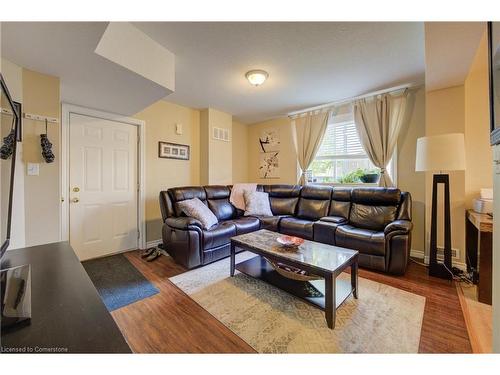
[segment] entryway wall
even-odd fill
[[[59,209],[60,193],[59,189],[60,133],[60,124],[49,124],[49,138],[53,145],[53,150],[56,158],[53,164],[46,164],[41,157],[40,138],[39,134],[45,132],[45,124],[23,118],[23,141],[19,149],[18,160],[16,167],[16,180],[14,200],[13,233],[13,242],[12,249],[26,246],[30,246],[59,241]],[[2,60],[2,71],[15,100],[22,103],[23,112],[32,113],[50,117],[60,118],[60,107],[59,78],[26,69],[7,60]],[[27,176],[26,171],[27,162],[40,164],[40,172],[38,176]]]

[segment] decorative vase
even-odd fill
[[[365,174],[361,176],[360,175],[360,180],[364,183],[377,183],[380,177],[378,173],[368,173],[370,174]]]

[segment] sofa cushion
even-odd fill
[[[236,228],[235,224],[230,221],[225,221],[219,223],[208,230],[203,230],[202,234],[203,240],[203,244],[205,249],[209,249],[224,245],[230,243],[230,238],[236,235]]]
[[[382,188],[361,188],[353,189],[351,195],[352,202],[349,220],[350,224],[357,227],[367,229],[378,231],[383,231],[386,225],[396,219],[397,211],[401,198],[401,193],[399,189],[395,188]]]
[[[268,193],[271,207],[273,214],[277,216],[282,215],[294,215],[299,198],[301,187],[300,185],[263,185],[262,187],[263,191]],[[260,187],[259,185],[257,191]]]
[[[212,186],[206,186],[204,187],[206,194],[208,206],[218,219],[219,221],[231,219],[237,217],[237,212],[235,207],[229,202],[230,194],[230,189],[228,186],[218,185]]]
[[[287,215],[282,215],[278,216],[256,216],[260,221],[260,229],[266,229],[271,231],[278,232],[279,230],[279,223],[282,218],[289,217],[291,217]]]
[[[317,220],[323,216],[327,216],[331,198],[332,188],[329,186],[309,185],[302,188],[297,210],[297,217],[299,218],[311,220]]]
[[[347,219],[343,217],[339,216],[327,216],[321,218],[320,221],[333,223],[338,224],[340,224],[347,223]]]
[[[260,221],[257,217],[253,217],[247,216],[249,217],[243,217],[226,221],[227,223],[231,223],[235,225],[236,229],[236,233],[237,235],[251,232],[256,231],[260,229]]]
[[[270,206],[269,197],[268,193],[263,192],[251,191],[246,191],[243,193],[245,204],[245,216],[273,216]]]
[[[352,188],[334,188],[332,194],[332,198],[329,211],[329,216],[337,216],[342,217],[346,219],[349,218],[350,209],[351,205],[351,194]]]
[[[339,222],[325,221],[322,220],[314,222],[313,227],[313,237],[314,241],[315,241],[332,245],[336,245],[335,238],[335,233],[338,226]],[[345,223],[345,218],[344,221],[340,223]]]
[[[397,206],[400,202],[401,197],[401,193],[399,189],[395,188],[384,188],[378,187],[376,188],[356,188],[352,190],[351,197],[353,203],[356,203],[370,205],[393,206]]]
[[[175,188],[171,188],[167,191],[170,198],[173,204],[173,209],[176,217],[177,216],[185,215],[184,214],[178,204],[182,201],[190,199],[196,198],[200,199],[203,203],[206,203],[206,195],[205,190],[201,187],[177,187]]]
[[[353,203],[352,206],[349,219],[350,224],[356,227],[378,231],[383,231],[387,224],[395,220],[397,208],[396,206],[375,206]]]
[[[189,217],[193,218],[199,221],[204,229],[208,229],[217,224],[218,222],[217,218],[207,206],[201,201],[197,198],[193,198],[179,202],[178,203],[179,208]]]
[[[385,237],[384,232],[357,228],[351,225],[341,225],[336,228],[335,239],[336,246],[357,250],[361,253],[372,255],[376,255],[385,256]]]
[[[313,240],[313,221],[292,217],[285,217],[280,220],[279,225],[279,232],[281,233],[299,237],[306,239]]]

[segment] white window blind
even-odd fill
[[[333,121],[328,124],[322,143],[308,174],[309,182],[324,183],[360,183],[352,180],[352,173],[360,169],[365,170],[370,170],[377,169],[369,159],[361,144],[355,125],[352,118],[345,121],[337,122]],[[389,174],[393,177],[392,168],[394,164],[391,160],[388,170]]]
[[[328,125],[323,141],[316,157],[317,159],[326,158],[328,159],[333,157],[337,158],[342,157],[362,156],[367,157],[360,142],[354,122],[344,122],[342,123],[332,123]]]

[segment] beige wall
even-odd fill
[[[298,170],[297,159],[292,137],[292,130],[290,124],[290,120],[286,117],[285,117],[249,125],[248,134],[248,181],[266,184],[274,184],[278,183],[293,184],[297,183]],[[279,129],[280,135],[280,152],[279,156],[280,170],[280,178],[276,179],[263,179],[259,178],[259,159],[261,151],[259,142],[259,138],[262,130],[273,129]]]
[[[249,159],[248,150],[248,142],[249,126],[233,120],[232,127],[232,183],[244,183],[249,181],[248,170]]]
[[[160,191],[171,187],[191,185],[200,185],[200,111],[161,100],[133,116],[146,122],[146,241],[153,241],[161,238],[161,216],[158,197]],[[190,145],[190,161],[158,158],[158,141],[163,141]],[[183,124],[183,134],[178,136],[175,132],[175,123]]]
[[[25,164],[29,162],[40,164],[40,171],[38,176],[29,176],[25,174],[24,183],[26,238],[26,245],[30,246],[58,241],[60,237],[60,175],[59,171],[60,159],[60,124],[48,124],[48,136],[53,146],[53,151],[55,155],[55,162],[48,164],[41,157],[40,134],[45,133],[45,126],[44,122],[23,119],[23,152],[22,159]],[[23,69],[23,111],[49,117],[54,117],[60,119],[60,83],[59,78],[32,71],[27,69]]]
[[[210,108],[208,108],[201,111],[201,120],[200,124],[202,136],[201,139],[201,156],[203,168],[202,173],[202,184],[216,185],[220,184],[225,185],[232,183],[232,115]],[[227,142],[222,140],[214,139],[212,135],[214,127],[230,130],[229,131],[231,141]]]
[[[488,54],[487,43],[487,35],[485,31],[464,84],[465,90],[465,135],[466,157],[467,169],[465,175],[465,199],[467,208],[472,207],[472,199],[479,197],[480,188],[491,188],[493,184],[492,157],[492,152],[489,139],[490,129],[489,106]]]
[[[425,136],[425,89],[421,87],[418,91],[409,93],[409,101],[407,117],[399,137],[397,150],[398,150],[397,166],[398,186],[401,190],[410,192],[412,197],[412,219],[414,227],[412,238],[412,250],[416,250],[423,254],[425,250],[425,206],[426,202],[425,179],[425,174],[420,172],[415,172],[416,140],[420,137]]]
[[[208,138],[210,133],[208,123],[209,125],[209,113],[208,109],[200,110],[200,185],[209,185],[209,149],[210,143],[208,142]]]
[[[465,116],[464,85],[444,89],[432,91],[426,93],[426,136],[428,136],[451,133],[464,133],[465,129]],[[451,211],[452,247],[460,252],[458,261],[464,263],[465,234],[465,171],[449,172],[450,179]],[[429,245],[430,237],[432,186],[433,172],[426,172],[426,201],[427,205],[426,214],[427,221],[426,236],[427,250]],[[442,190],[440,188],[438,199],[440,203],[438,207],[438,247],[444,247],[443,228],[442,224],[444,219],[441,214],[444,209],[442,205],[444,198]]]

